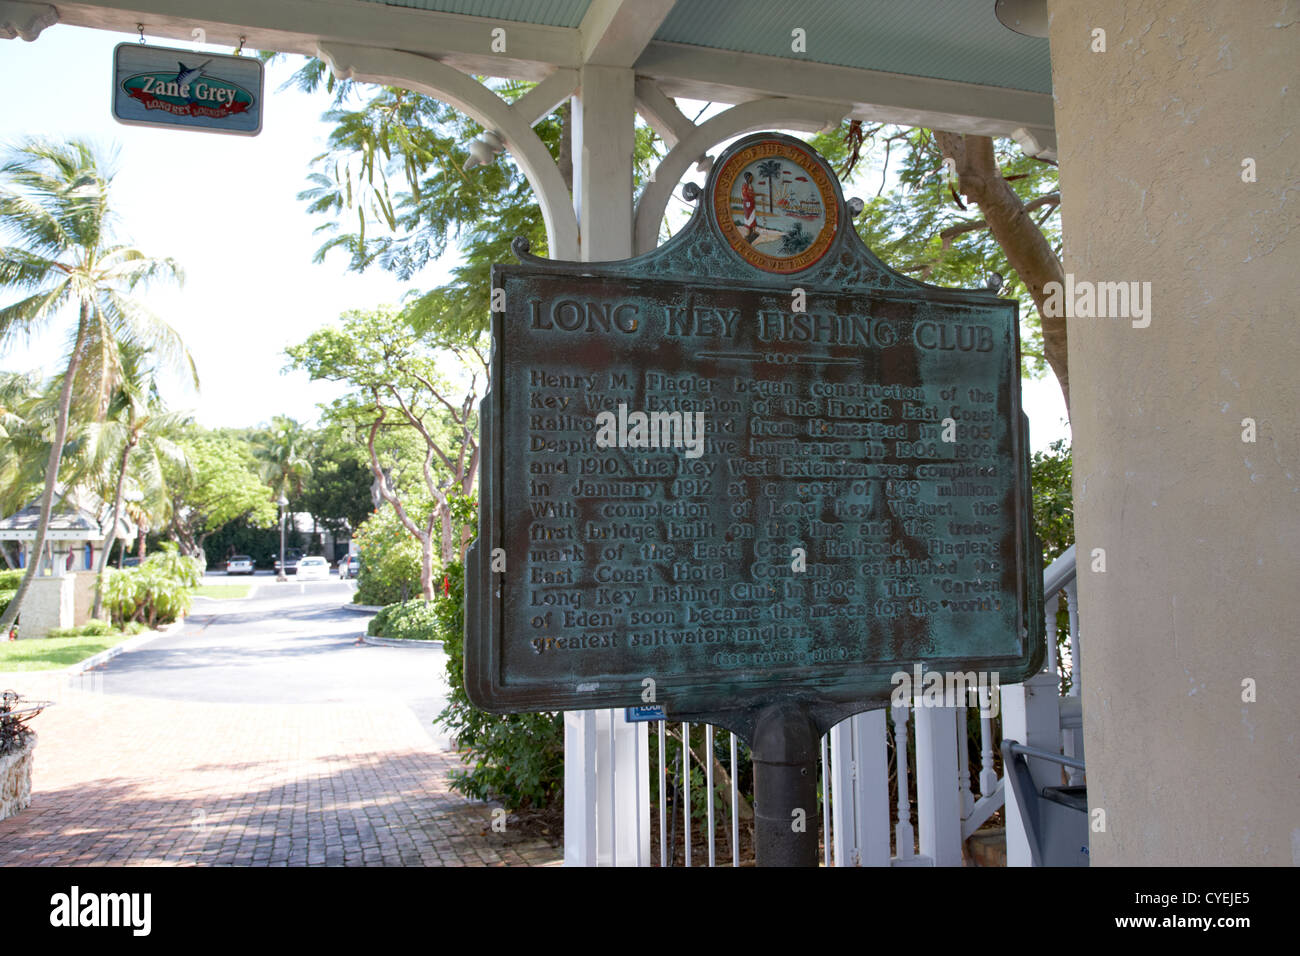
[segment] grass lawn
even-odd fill
[[[131,635],[119,631],[107,635],[82,637],[24,639],[16,641],[0,641],[0,672],[19,671],[34,671],[60,669],[81,661],[124,640]]]
[[[204,584],[194,589],[194,595],[220,599],[238,599],[247,597],[254,587],[250,584]]]

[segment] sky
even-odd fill
[[[312,158],[322,152],[331,127],[320,120],[331,99],[323,91],[313,95],[279,88],[302,59],[290,56],[267,66],[263,131],[255,138],[117,124],[109,112],[113,49],[119,42],[138,42],[137,36],[55,25],[33,42],[0,40],[0,143],[10,143],[35,132],[57,138],[82,137],[116,150],[113,202],[121,217],[122,237],[146,254],[176,258],[187,274],[183,289],[157,287],[140,296],[152,310],[178,330],[194,355],[201,382],[197,393],[177,378],[165,383],[165,396],[172,408],[189,409],[204,426],[254,426],[282,413],[311,424],[319,418],[318,406],[341,394],[341,386],[309,381],[304,373],[285,370],[284,350],[348,310],[398,302],[409,289],[426,289],[443,283],[457,258],[451,254],[405,284],[379,268],[351,274],[342,253],[334,253],[321,265],[311,260],[324,238],[313,233],[328,217],[310,216],[296,194],[305,187]],[[1031,444],[1037,449],[1068,432],[1059,386],[1050,378],[1024,384],[1024,406],[1031,419]],[[0,352],[0,369],[57,371],[66,344],[62,336],[47,334]],[[232,52],[169,40],[150,40],[155,45]],[[682,103],[691,117],[703,104]]]
[[[165,396],[177,408],[193,408],[199,423],[209,426],[252,426],[283,413],[307,422],[318,418],[317,403],[332,400],[341,390],[328,383],[310,383],[303,372],[284,373],[284,350],[348,309],[397,302],[409,286],[377,268],[360,275],[346,271],[342,253],[317,266],[311,261],[323,238],[312,233],[326,218],[308,215],[296,195],[304,187],[312,158],[322,152],[330,127],[319,120],[330,97],[277,89],[302,59],[294,57],[267,66],[264,129],[256,138],[117,124],[109,111],[113,47],[138,37],[57,25],[32,42],[0,41],[0,141],[10,142],[29,133],[83,137],[118,149],[112,194],[124,238],[148,255],[171,256],[186,270],[183,289],[157,287],[139,297],[178,330],[194,355],[201,380],[198,394],[172,381]],[[0,369],[55,368],[66,344],[61,336],[45,336],[0,355]],[[436,271],[427,271],[415,281],[428,287],[442,282]],[[157,45],[192,46],[168,40]]]

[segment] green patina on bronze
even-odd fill
[[[649,685],[670,716],[703,716],[747,734],[758,709],[789,701],[807,709],[819,727],[888,701],[892,675],[920,662],[928,671],[996,671],[1004,684],[1040,668],[1043,652],[1040,555],[1029,524],[1028,440],[1020,403],[1017,306],[988,292],[930,287],[888,269],[860,242],[831,171],[798,140],[762,133],[738,142],[716,165],[691,223],[653,253],[620,262],[578,264],[539,260],[519,248],[522,265],[494,267],[492,288],[504,291],[504,310],[493,315],[493,387],[482,408],[481,527],[467,567],[466,687],[475,705],[497,712],[643,705]],[[800,152],[810,155],[803,181],[791,161],[783,172],[761,163]],[[644,413],[661,447],[639,445],[638,413]],[[808,248],[817,258],[800,271],[785,271],[789,262]],[[750,167],[772,180],[755,200]],[[786,217],[753,212],[779,196]],[[492,552],[505,557],[505,571],[492,571]],[[714,195],[719,176],[734,193]]]

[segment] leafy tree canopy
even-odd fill
[[[1022,373],[1029,378],[1039,378],[1047,371],[1040,318],[1023,280],[1008,265],[1006,253],[997,243],[978,209],[964,204],[932,131],[881,125],[863,131],[860,123],[849,123],[837,131],[812,137],[812,145],[827,158],[841,175],[846,196],[863,195],[865,208],[854,224],[865,243],[891,267],[930,284],[954,287],[981,287],[995,271],[1005,278],[1004,295],[1017,298],[1021,303]],[[1059,185],[1056,165],[1029,157],[1012,141],[1005,138],[994,143],[1000,169],[1059,256],[1060,248]]]
[[[270,527],[277,519],[277,511],[270,492],[259,476],[257,464],[246,444],[229,435],[197,432],[181,441],[190,465],[188,472],[169,471],[169,483],[173,497],[173,529],[186,555],[198,555],[209,533],[238,518],[245,517],[255,526]]]

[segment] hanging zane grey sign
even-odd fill
[[[113,117],[124,124],[189,129],[255,136],[261,131],[264,72],[262,63],[254,57],[227,55],[123,42],[114,49]]]
[[[522,265],[493,267],[493,289],[505,307],[493,315],[492,387],[482,406],[481,524],[467,567],[466,687],[477,707],[501,712],[657,704],[672,718],[705,715],[744,734],[756,709],[790,701],[824,724],[889,700],[892,675],[921,663],[928,670],[994,672],[1007,684],[1038,670],[1044,653],[1039,549],[1030,527],[1027,432],[1020,406],[1017,304],[987,292],[930,287],[887,269],[859,240],[831,169],[808,146],[788,137],[762,133],[737,142],[715,165],[692,220],[672,240],[645,256],[604,264],[539,260],[516,242]]]

